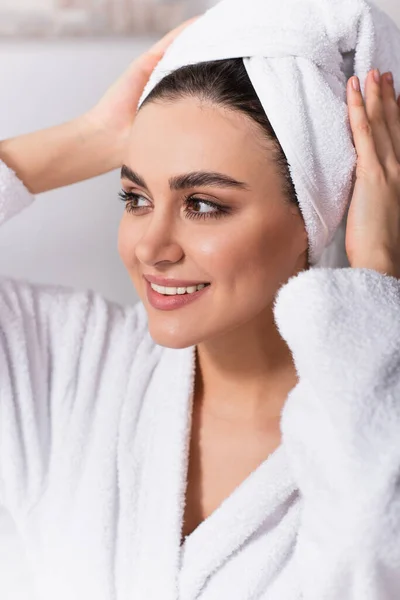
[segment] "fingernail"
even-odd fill
[[[393,75],[392,72],[388,72],[386,75],[386,81],[390,84],[392,85],[394,81],[393,79]]]
[[[360,85],[359,78],[356,76],[355,75],[352,79],[352,86],[355,91],[360,92]]]
[[[380,73],[379,69],[374,69],[373,74],[375,82],[379,84],[380,82]]]

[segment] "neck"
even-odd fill
[[[291,352],[279,332],[274,321],[272,309],[269,308],[268,312],[260,314],[256,319],[217,338],[203,342],[197,346],[196,367],[195,402],[217,417],[234,421],[239,420],[277,419],[289,392],[297,383],[297,375]]]

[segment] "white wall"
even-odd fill
[[[130,281],[118,257],[116,246],[117,228],[122,212],[122,203],[117,200],[119,185],[118,171],[86,182],[40,196],[34,205],[3,226],[0,233],[0,273],[41,283],[60,283],[81,289],[92,288],[109,298],[124,303],[131,303],[137,300]],[[0,43],[0,137],[4,138],[55,124],[74,117],[89,108],[138,53],[150,44],[150,40],[122,41],[101,40],[96,42],[22,43]],[[0,516],[0,600],[34,600],[29,573],[20,544],[9,516],[4,513]],[[400,23],[400,7],[397,0],[381,0],[378,4],[384,8]]]

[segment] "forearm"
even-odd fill
[[[119,142],[110,135],[107,130],[97,126],[89,117],[85,115],[69,122],[46,129],[5,140],[0,142],[0,159],[13,169],[31,193],[35,194],[75,183],[96,176],[114,169],[120,166],[122,154],[122,140]]]

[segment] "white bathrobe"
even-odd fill
[[[293,354],[300,381],[288,396],[281,415],[282,443],[180,546],[185,494],[194,379],[195,347],[178,350],[159,347],[150,337],[143,303],[124,308],[90,291],[80,292],[60,286],[39,285],[2,277],[0,284],[0,502],[14,519],[30,561],[36,584],[35,597],[43,600],[399,600],[400,596],[400,280],[369,270],[315,268],[290,279],[277,293],[275,319]],[[34,199],[3,162],[0,166],[0,222],[28,206]]]

